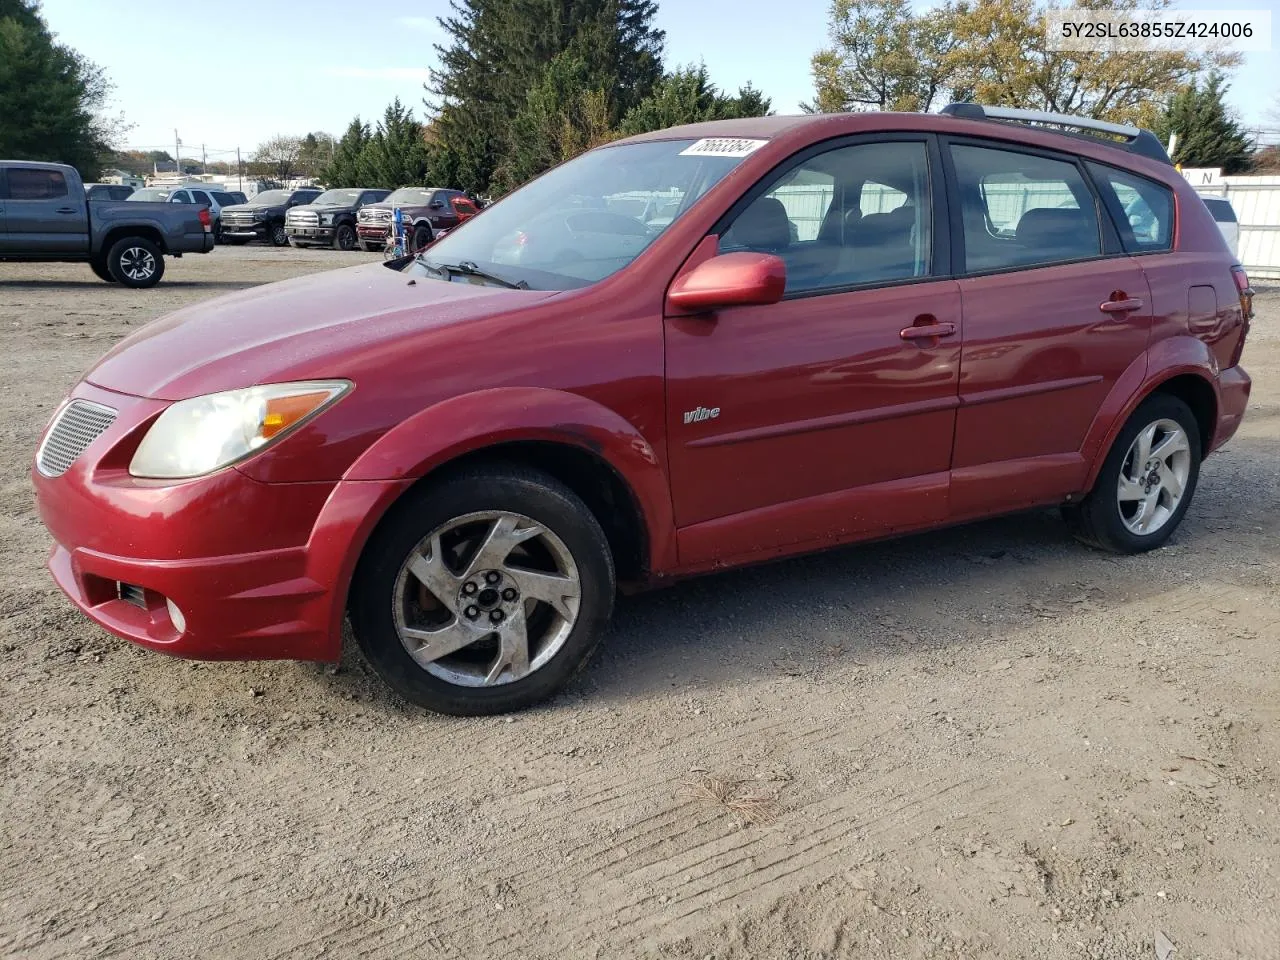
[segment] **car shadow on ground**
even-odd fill
[[[162,293],[166,290],[184,289],[203,290],[236,290],[261,285],[266,281],[176,280],[162,280],[158,287],[134,291],[114,283],[108,284],[89,275],[83,281],[63,280],[5,280],[0,277],[0,289],[65,290],[95,289],[102,290],[120,290],[145,295],[154,289]]]
[[[1144,555],[1117,556],[1087,547],[1071,538],[1056,509],[1032,511],[902,538],[855,545],[696,578],[617,601],[614,618],[595,658],[561,695],[539,709],[558,710],[582,701],[626,701],[669,694],[674,687],[694,694],[718,686],[820,674],[843,663],[874,667],[901,652],[1007,638],[1051,619],[1086,611],[1102,614],[1176,590],[1192,579],[1206,584],[1239,582],[1242,542],[1269,564],[1280,561],[1280,515],[1238,511],[1234,500],[1242,486],[1251,486],[1272,503],[1280,503],[1280,478],[1275,477],[1273,443],[1237,439],[1231,461],[1210,460],[1187,518],[1165,547]],[[348,630],[340,670],[325,669],[325,681],[338,692],[392,713],[415,712],[386,689],[363,661]]]

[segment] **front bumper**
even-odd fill
[[[357,234],[361,241],[384,243],[390,232],[390,227],[387,225],[376,225],[358,224],[356,228]]]
[[[264,222],[250,224],[239,224],[231,225],[224,223],[221,230],[222,236],[249,239],[266,239],[268,235],[268,224]]]
[[[1246,410],[1251,390],[1251,378],[1239,365],[1221,370],[1218,378],[1219,394],[1219,405],[1217,422],[1210,447],[1210,451],[1218,449],[1232,438],[1238,429]]]
[[[290,239],[331,242],[334,236],[335,228],[331,226],[304,227],[300,226],[286,225],[286,233]]]
[[[381,512],[408,486],[408,481],[338,482],[272,484],[259,482],[230,467],[200,479],[177,483],[138,480],[127,475],[127,463],[142,434],[167,403],[130,397],[82,384],[72,394],[119,410],[118,418],[60,477],[50,478],[32,469],[39,513],[54,540],[48,564],[56,583],[85,615],[114,634],[148,648],[180,656],[207,659],[274,659],[337,660],[341,652],[341,628],[348,586],[360,549]],[[180,626],[169,613],[170,601],[180,610]]]

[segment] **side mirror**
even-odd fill
[[[429,209],[439,209],[444,207],[443,201],[437,200],[433,200],[429,205]]]
[[[697,313],[710,311],[730,306],[771,304],[780,301],[785,290],[786,270],[784,262],[775,255],[745,252],[716,255],[675,280],[668,293],[668,303],[678,310]]]

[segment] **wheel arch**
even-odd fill
[[[155,227],[143,224],[136,225],[123,225],[110,228],[104,235],[98,256],[104,258],[108,255],[113,245],[122,239],[133,237],[140,237],[156,245],[162,254],[167,254],[168,250],[161,231]]]

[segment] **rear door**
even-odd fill
[[[83,190],[77,190],[78,196],[74,196],[62,171],[48,168],[10,167],[7,171],[7,195],[4,199],[7,247],[16,252],[35,254],[70,254],[88,252],[88,203]]]
[[[962,518],[1049,501],[1079,490],[1088,468],[1080,449],[1104,400],[1128,368],[1143,358],[1152,325],[1151,294],[1141,267],[1123,251],[1116,232],[1080,162],[1074,157],[989,141],[953,139],[946,143],[953,243],[957,249],[964,327],[951,497],[952,517]]]

